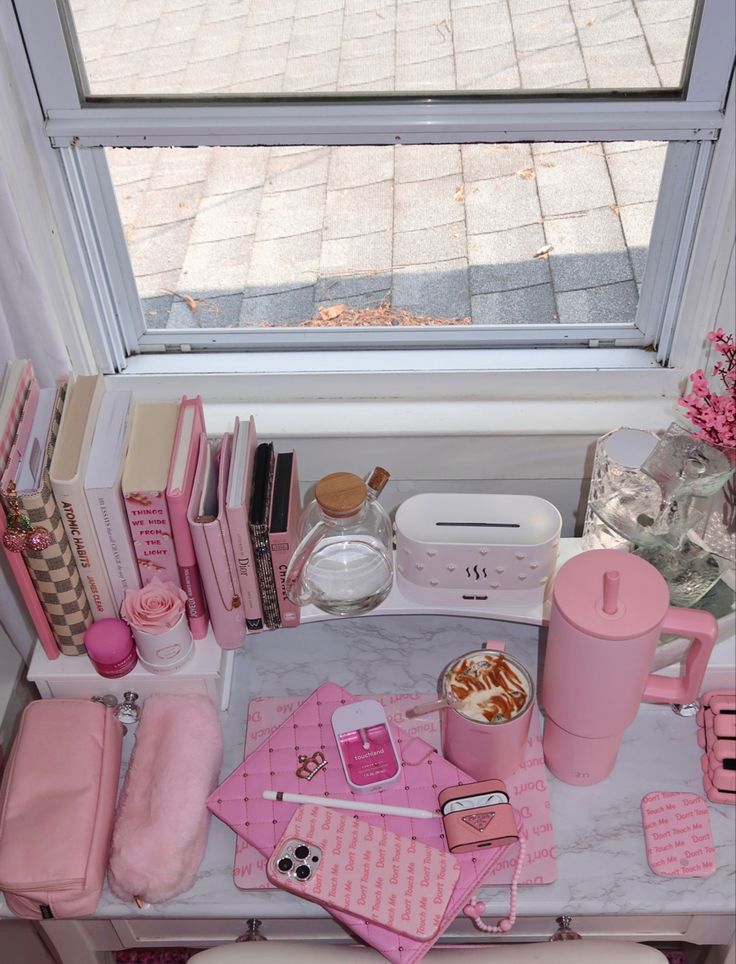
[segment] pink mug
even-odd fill
[[[489,640],[480,651],[475,651],[455,659],[445,667],[440,678],[440,694],[450,702],[443,707],[441,720],[443,756],[478,781],[507,778],[516,771],[522,762],[527,743],[530,724],[535,701],[534,684],[526,668],[515,658],[505,652],[505,643]],[[451,673],[464,659],[482,665],[492,653],[503,654],[503,660],[523,684],[523,702],[514,709],[510,717],[496,722],[474,718],[462,710],[462,703],[453,696],[448,684]]]

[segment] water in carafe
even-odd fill
[[[286,591],[289,598],[301,605],[311,604],[332,615],[358,615],[372,610],[384,600],[390,591],[393,581],[392,527],[388,515],[375,499],[389,475],[385,472],[377,479],[375,469],[367,483],[352,473],[332,473],[317,483],[315,500],[306,512],[303,538],[296,550],[286,574]]]

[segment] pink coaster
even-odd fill
[[[525,756],[520,769],[506,781],[513,806],[522,816],[528,837],[528,853],[520,884],[539,884],[553,882],[557,877],[556,856],[538,710],[534,709]],[[263,743],[302,702],[301,698],[263,697],[250,700],[244,757]],[[410,735],[420,737],[438,750],[440,743],[439,717],[436,713],[415,719],[407,719],[404,714],[409,707],[436,698],[436,694],[390,694],[376,697],[384,707],[389,720]],[[265,873],[266,860],[257,849],[238,836],[234,864],[234,882],[240,889],[271,889]],[[511,880],[516,862],[514,853],[497,861],[483,884],[508,884]]]
[[[708,806],[702,797],[694,793],[661,791],[649,793],[642,798],[641,804],[647,856],[650,867],[656,874],[666,877],[708,877],[716,871],[715,857]]]

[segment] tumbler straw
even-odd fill
[[[408,718],[412,718],[430,713],[444,708],[451,705],[457,705],[458,702],[445,697],[430,702],[419,704],[406,710],[405,715]]]

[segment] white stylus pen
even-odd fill
[[[332,798],[269,790],[263,790],[263,799],[287,802],[313,804],[333,808],[343,809],[417,818],[432,818],[438,815],[428,810],[366,802],[355,800]]]

